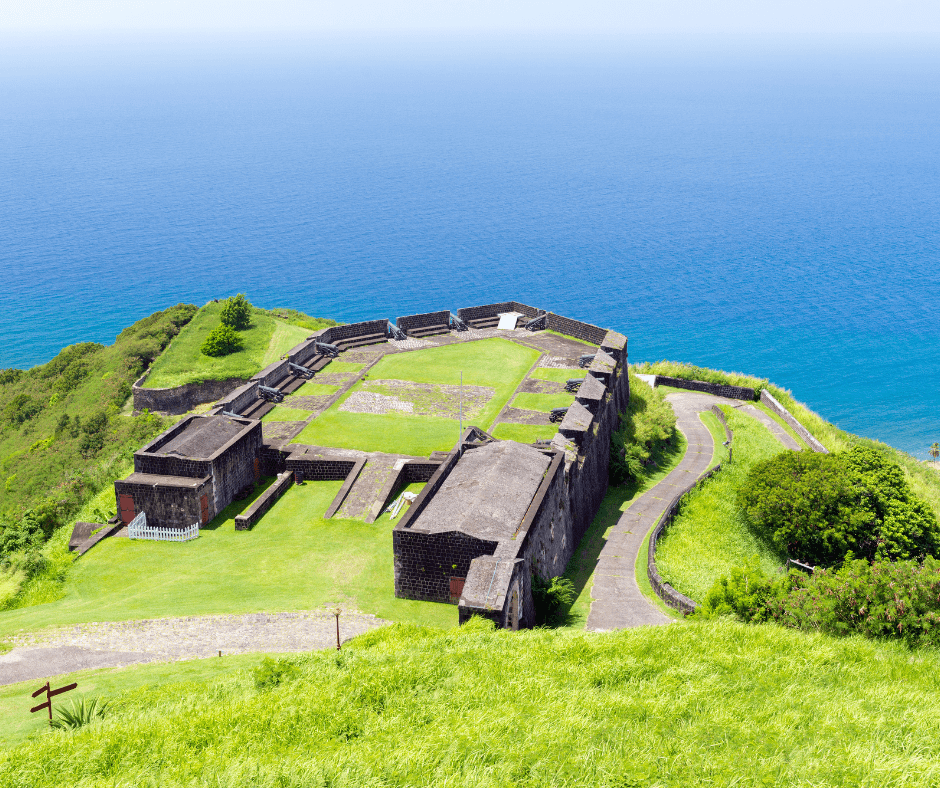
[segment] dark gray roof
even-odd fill
[[[193,459],[205,459],[210,457],[230,441],[251,427],[222,416],[195,417],[183,430],[157,449],[153,453],[162,456],[177,456]]]
[[[171,476],[167,475],[149,474],[134,472],[125,479],[120,481],[125,483],[152,486],[178,487],[195,489],[206,482],[211,477],[198,478]]]
[[[499,541],[511,538],[519,527],[550,463],[550,458],[535,448],[511,441],[497,441],[477,448],[467,449],[426,507],[411,525],[413,529],[434,532],[459,531],[484,540]]]

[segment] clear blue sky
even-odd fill
[[[140,31],[247,33],[303,32],[455,32],[607,35],[704,36],[745,34],[856,38],[873,38],[911,34],[933,36],[940,34],[940,0],[568,0],[330,0],[79,0],[1,0],[0,5],[0,33]]]

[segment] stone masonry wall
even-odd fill
[[[380,319],[357,323],[330,327],[320,337],[321,341],[334,345],[337,341],[357,338],[373,334],[385,334],[387,330],[388,319]]]
[[[595,345],[601,345],[608,331],[599,327],[549,312],[547,316],[547,329],[585,341]]]
[[[215,503],[215,513],[219,512],[235,499],[236,495],[256,481],[255,460],[259,453],[262,445],[262,427],[260,421],[254,421],[250,430],[216,456],[211,463],[214,483]]]
[[[753,388],[711,383],[700,381],[689,380],[659,375],[655,375],[655,385],[663,385],[688,390],[701,392],[723,397],[748,401],[754,401],[756,393]]]
[[[393,531],[395,590],[396,597],[450,603],[450,577],[466,578],[472,560],[483,555],[493,555],[498,543],[474,538],[461,532],[427,533],[397,530]]]
[[[410,330],[430,327],[440,325],[449,325],[450,319],[450,310],[442,310],[444,311],[433,312],[400,317],[396,318],[396,324],[398,328],[407,333]]]
[[[345,480],[357,462],[355,459],[339,458],[321,458],[292,455],[286,459],[286,469],[303,481]]]
[[[145,378],[141,377],[132,387],[133,405],[135,411],[149,410],[163,412],[174,415],[185,413],[202,404],[215,402],[246,383],[245,379],[235,378],[219,381],[206,381],[202,383],[192,383],[177,387],[156,389],[146,388],[141,385]]]
[[[182,528],[190,526],[194,523],[202,523],[201,508],[201,497],[206,494],[209,502],[209,518],[214,517],[217,512],[213,511],[212,503],[214,496],[211,479],[207,479],[204,483],[195,488],[164,485],[142,484],[131,483],[125,480],[115,481],[116,504],[120,512],[120,495],[130,495],[134,502],[135,514],[146,512],[148,526]]]

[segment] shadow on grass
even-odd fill
[[[216,530],[239,515],[260,497],[276,480],[276,476],[264,476],[257,482],[250,496],[240,500],[234,500],[227,506],[209,523],[200,527],[200,530]]]

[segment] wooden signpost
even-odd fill
[[[48,709],[49,720],[52,721],[52,706],[51,699],[55,696],[74,689],[77,687],[77,683],[73,683],[64,687],[53,690],[50,689],[50,683],[48,682],[42,687],[33,693],[31,697],[35,698],[46,692],[46,701],[35,707],[31,708],[31,714],[44,709]]]

